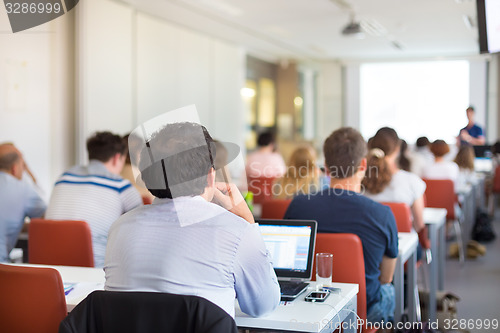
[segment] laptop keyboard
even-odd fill
[[[304,282],[286,281],[278,281],[281,289],[282,300],[289,300],[294,298],[298,295],[309,286],[309,283]]]

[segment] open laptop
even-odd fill
[[[473,146],[473,147],[475,155],[478,158],[482,158],[486,157],[491,156],[491,146],[489,145],[477,145]]]
[[[281,301],[290,301],[294,299],[307,289],[308,285],[307,281],[311,280],[314,255],[314,251],[317,228],[317,222],[305,220],[257,220],[262,235],[267,249],[272,257],[274,269],[281,287]]]

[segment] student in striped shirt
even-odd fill
[[[120,173],[124,165],[127,152],[127,144],[120,136],[107,132],[98,132],[87,140],[87,147],[90,163],[85,166],[74,166],[62,175],[56,182],[46,213],[45,218],[59,220],[82,220],[87,222],[91,228],[94,257],[94,263],[96,267],[103,267],[108,233],[111,224],[123,214],[142,204],[142,200],[138,192],[129,181],[121,178]]]

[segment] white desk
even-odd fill
[[[463,219],[463,223],[461,224],[462,234],[462,239],[465,246],[470,239],[471,235],[472,228],[474,224],[475,220],[476,204],[475,187],[471,184],[458,187],[457,186],[456,193],[459,197],[459,201],[461,202],[461,206]]]
[[[446,231],[445,228],[447,211],[443,208],[424,208],[423,220],[428,227],[429,233],[429,237],[431,244],[431,248],[432,260],[429,266],[429,298],[428,315],[431,322],[436,322],[436,290],[444,290],[444,272],[446,251],[445,236]]]
[[[236,300],[236,322],[238,326],[284,330],[290,330],[306,332],[333,332],[336,326],[343,321],[347,322],[351,320],[356,321],[357,301],[357,294],[360,287],[356,284],[348,284],[334,283],[333,286],[343,288],[340,294],[331,294],[324,303],[308,303],[303,300],[307,291],[289,305],[279,306],[274,312],[267,316],[258,318],[254,318],[242,313]],[[60,273],[64,283],[80,283],[66,297],[68,313],[94,290],[103,290],[105,279],[104,271],[99,268],[42,265],[20,264],[20,266],[41,267],[48,267],[56,269]],[[344,332],[356,332],[355,328],[351,330],[344,330]],[[314,283],[311,283],[310,289],[314,289]]]
[[[476,197],[477,207],[482,209],[486,209],[485,191],[486,175],[484,174],[478,173],[476,172],[473,179],[472,184],[474,186],[475,192]]]
[[[395,322],[399,322],[404,312],[404,267],[406,262],[408,262],[407,269],[408,289],[407,287],[408,313],[410,322],[416,322],[416,301],[414,292],[414,288],[417,282],[416,277],[416,251],[418,243],[418,235],[413,232],[409,233],[398,233],[399,245],[399,250],[394,275],[394,283],[396,298],[395,316],[394,318]]]
[[[346,322],[345,328],[348,328],[347,322],[357,319],[356,313],[357,309],[357,294],[360,287],[356,284],[333,283],[333,286],[342,288],[342,292],[338,294],[332,293],[324,303],[310,303],[304,301],[305,296],[311,291],[315,289],[315,282],[311,282],[311,287],[292,302],[288,302],[288,305],[281,305],[272,313],[264,317],[254,318],[242,313],[236,301],[236,314],[235,319],[238,327],[243,328],[256,329],[258,328],[263,329],[283,331],[316,332],[333,332],[342,322]],[[357,332],[356,327],[354,325],[351,329],[347,329],[342,332]]]

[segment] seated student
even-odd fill
[[[421,245],[425,248],[430,248],[430,243],[427,237],[425,225],[423,218],[424,204],[424,194],[426,187],[425,182],[416,175],[400,169],[398,163],[398,157],[400,153],[400,140],[395,130],[391,128],[385,127],[380,129],[370,141],[368,159],[368,171],[362,183],[364,187],[366,196],[378,202],[402,202],[407,204],[411,209],[413,220],[413,228],[418,232]]]
[[[299,194],[307,194],[315,192],[319,189],[319,177],[320,171],[316,165],[316,153],[312,147],[308,146],[304,146],[296,149],[292,154],[285,175],[276,181],[273,188],[273,196],[277,199],[290,199]]]
[[[366,158],[367,148],[366,143],[359,132],[351,128],[342,128],[333,132],[326,140],[324,144],[325,166],[331,177],[330,187],[315,194],[307,195],[298,195],[292,201],[285,215],[286,219],[309,219],[318,221],[318,232],[329,233],[353,233],[359,236],[362,242],[365,263],[367,307],[367,319],[371,322],[379,322],[393,319],[395,307],[395,294],[394,287],[391,283],[398,253],[398,239],[396,223],[390,209],[366,197],[361,194],[361,182],[365,175],[367,164]]]
[[[275,135],[271,132],[265,132],[260,134],[257,140],[258,150],[248,155],[246,165],[246,175],[250,178],[264,177],[277,178],[283,176],[286,171],[286,165],[281,155],[276,150]]]
[[[434,163],[427,165],[423,170],[422,177],[429,179],[452,179],[456,185],[458,179],[459,173],[459,169],[458,165],[454,162],[445,160],[444,156],[450,152],[450,148],[446,142],[442,140],[435,140],[431,145],[431,151],[435,157]]]
[[[0,249],[0,262],[10,262],[9,253],[14,248],[19,234],[24,224],[25,217],[42,217],[47,206],[34,188],[28,183],[22,180],[24,171],[28,170],[21,153],[12,143],[0,144]]]
[[[73,167],[66,172],[56,181],[45,216],[47,219],[62,220],[83,220],[89,224],[91,231],[95,267],[102,267],[104,263],[104,258],[109,228],[116,219],[123,214],[142,204],[141,196],[129,181],[121,178],[120,173],[124,165],[127,148],[126,142],[120,136],[107,132],[98,132],[87,140],[87,148],[89,156],[89,165]]]
[[[411,163],[410,171],[414,173],[420,177],[422,177],[423,168],[428,164],[432,163],[434,161],[434,157],[429,148],[430,147],[430,143],[427,137],[419,137],[416,141],[415,148],[413,152],[409,156]]]
[[[497,141],[492,145],[491,150],[492,155],[493,171],[494,171],[497,166],[500,166],[500,141]]]
[[[469,145],[464,145],[459,148],[459,150],[454,160],[454,162],[459,166],[459,173],[458,180],[459,184],[463,184],[464,185],[473,182],[475,178],[474,165],[475,156],[473,147]]]
[[[410,172],[411,170],[411,161],[409,157],[410,155],[408,149],[408,145],[406,141],[405,140],[401,140],[400,148],[400,152],[398,160],[399,169]]]
[[[200,125],[192,123],[167,124],[149,140],[149,147],[142,148],[140,164],[142,178],[150,192],[156,197],[152,205],[147,205],[126,214],[117,220],[110,229],[104,269],[106,278],[105,289],[113,291],[148,291],[200,296],[206,298],[234,317],[234,302],[237,298],[242,311],[252,316],[260,316],[274,310],[280,301],[280,290],[270,257],[258,228],[249,209],[235,185],[215,182],[216,174],[214,167],[216,156],[215,145],[207,130]]]

